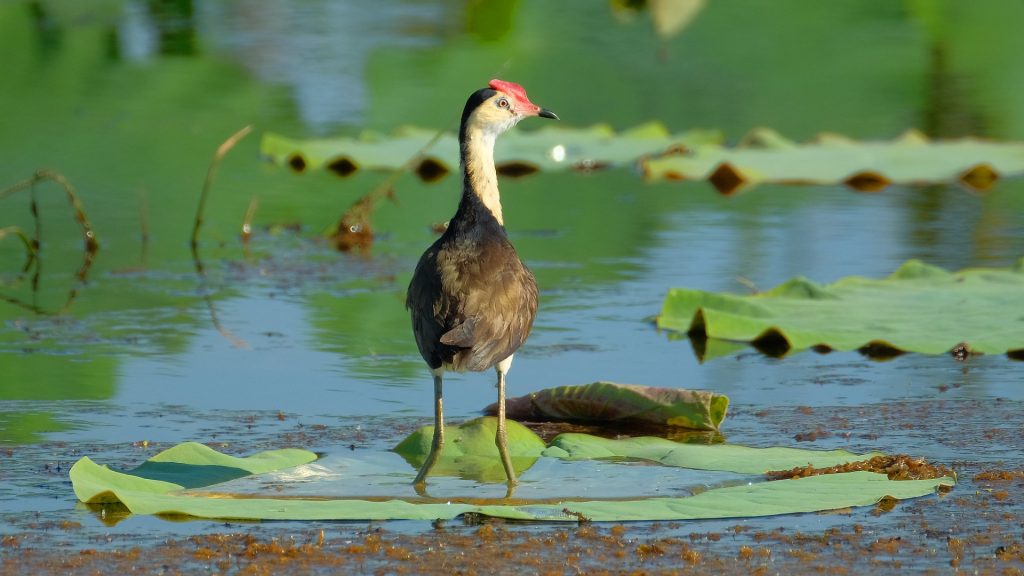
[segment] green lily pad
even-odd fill
[[[506,478],[495,442],[497,419],[492,417],[480,417],[457,426],[445,425],[445,444],[440,456],[431,471],[432,475],[453,476],[484,482],[503,482]],[[507,420],[506,424],[510,455],[515,469],[519,473],[528,469],[534,464],[546,447],[544,441],[531,430],[513,420]],[[433,424],[420,428],[397,445],[393,450],[400,455],[414,468],[420,468],[429,453],[434,429]]]
[[[613,459],[637,459],[655,462],[668,466],[704,470],[726,471],[744,474],[762,474],[772,470],[781,470],[810,465],[816,468],[823,468],[882,455],[876,452],[858,455],[842,450],[821,451],[781,447],[757,448],[728,444],[705,445],[678,443],[664,438],[646,437],[611,439],[576,433],[563,433],[554,438],[549,448],[544,451],[544,456],[572,460]]]
[[[270,520],[311,520],[450,519],[468,513],[513,519],[575,522],[583,518],[597,521],[652,520],[676,520],[710,518],[735,518],[826,510],[872,504],[887,496],[898,499],[913,498],[933,493],[940,486],[953,486],[955,478],[946,477],[930,480],[893,481],[880,474],[861,472],[822,475],[794,480],[762,481],[744,485],[712,489],[690,497],[524,504],[473,504],[453,502],[438,503],[395,499],[384,501],[321,498],[259,497],[200,491],[216,484],[208,484],[241,472],[210,471],[210,467],[257,473],[310,461],[316,455],[300,450],[271,451],[240,460],[194,444],[185,444],[156,456],[142,466],[162,465],[149,469],[165,479],[149,478],[146,471],[116,472],[85,457],[72,466],[70,474],[76,495],[84,502],[120,502],[135,514],[187,515],[199,518]],[[799,459],[802,465],[813,459],[813,451],[794,450],[804,454]]]
[[[645,155],[721,142],[722,136],[720,132],[697,130],[671,136],[661,124],[650,123],[617,133],[605,124],[584,128],[572,128],[555,125],[532,131],[512,131],[498,140],[495,150],[496,162],[499,171],[506,169],[527,173],[537,170],[592,169],[612,165],[630,164]],[[404,126],[390,135],[367,131],[354,138],[342,138],[299,140],[272,133],[265,133],[261,142],[261,154],[275,163],[290,166],[298,171],[325,168],[345,177],[361,169],[380,170],[395,170],[416,155],[437,135],[437,131]],[[435,168],[430,173],[451,171],[458,167],[458,137],[453,133],[445,133],[425,152],[422,160]]]
[[[1001,177],[1024,174],[1024,142],[996,142],[973,139],[933,141],[913,130],[892,141],[855,141],[836,134],[822,134],[812,143],[798,144],[767,128],[753,130],[735,147],[724,147],[722,133],[711,130],[695,130],[673,135],[659,123],[649,123],[619,133],[604,124],[579,129],[556,124],[533,131],[512,131],[497,142],[495,152],[499,172],[523,175],[539,170],[590,169],[639,163],[648,179],[708,180],[723,194],[762,182],[801,184],[844,184],[861,191],[878,191],[893,183],[916,185],[957,180],[975,190],[987,190]],[[405,126],[388,135],[367,131],[354,138],[298,140],[272,133],[263,134],[261,153],[271,161],[300,171],[325,168],[345,177],[361,169],[396,170],[421,153],[417,174],[430,181],[457,168],[458,148],[456,134],[444,133],[427,149],[423,148],[438,135],[437,131]]]
[[[120,472],[95,464],[87,456],[80,459],[69,472],[76,496],[83,502],[96,503],[115,501],[121,499],[114,493],[119,490],[157,494],[212,485],[254,474],[259,474],[304,464],[318,459],[316,454],[305,450],[295,449],[285,449],[262,452],[245,458],[235,457],[218,452],[205,445],[193,442],[186,442],[159,453],[131,471]]]
[[[734,148],[709,145],[682,152],[647,158],[642,163],[644,175],[651,179],[707,179],[722,193],[732,193],[743,187],[763,182],[803,184],[845,184],[857,190],[871,192],[881,190],[891,183],[920,184],[958,180],[975,190],[987,190],[999,177],[1024,174],[1024,142],[994,142],[967,138],[958,140],[931,141],[919,133],[912,131],[893,141],[873,142],[858,142],[834,135],[823,135],[815,142],[801,145],[791,142],[771,131],[763,129],[747,136],[747,145]]]
[[[261,154],[275,163],[291,166],[296,171],[312,170],[324,168],[343,176],[348,176],[361,169],[373,170],[396,169],[426,146],[437,132],[407,126],[388,136],[374,131],[365,131],[355,138],[317,139],[299,140],[270,132],[264,133],[261,142]],[[447,165],[453,159],[457,163],[458,153],[457,139],[451,135],[444,135],[431,148],[424,158],[450,169]]]
[[[833,510],[856,506],[871,505],[888,496],[900,500],[933,494],[939,486],[953,486],[956,480],[949,477],[927,480],[891,481],[885,475],[869,472],[851,472],[789,480],[766,482],[712,489],[692,496],[681,498],[655,498],[638,501],[600,501],[565,504],[562,509],[594,521],[659,521],[728,518],[741,518]]]
[[[533,421],[623,422],[644,423],[713,431],[718,430],[726,415],[729,399],[724,395],[709,391],[621,384],[610,382],[595,382],[590,384],[554,387],[507,400],[506,410],[509,418]],[[488,414],[497,413],[496,402],[483,410]]]
[[[826,286],[798,277],[764,293],[745,296],[672,288],[665,299],[657,323],[659,328],[705,335],[710,338],[766,344],[783,350],[822,347],[839,350],[898,351],[938,354],[956,349],[976,353],[1005,353],[1017,358],[1024,356],[1024,319],[1020,303],[1024,288],[1024,258],[1008,269],[967,269],[953,273],[911,259],[885,280],[848,277]]]

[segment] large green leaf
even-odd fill
[[[614,422],[619,421],[682,427],[698,430],[717,430],[725,417],[729,403],[727,396],[709,391],[621,384],[612,382],[595,382],[590,384],[563,386],[545,389],[520,397],[507,399],[507,417],[521,420],[544,421]],[[483,410],[489,414],[496,413],[498,405],[492,404]]]
[[[131,471],[118,472],[96,464],[87,457],[80,459],[69,472],[75,493],[81,501],[89,503],[114,501],[121,499],[114,494],[120,491],[160,494],[172,491],[207,486],[254,474],[259,474],[308,463],[317,459],[316,454],[305,450],[295,449],[285,449],[262,452],[245,458],[235,457],[218,452],[205,445],[193,442],[186,442],[159,453]]]
[[[646,177],[653,179],[708,180],[725,194],[759,182],[845,184],[862,191],[877,191],[891,183],[920,184],[957,180],[975,189],[986,190],[998,177],[1024,174],[1024,142],[994,142],[975,139],[932,141],[914,130],[893,141],[855,141],[838,135],[824,134],[810,144],[797,144],[768,129],[753,130],[734,148],[723,146],[720,132],[695,130],[671,136],[661,124],[651,123],[617,133],[604,124],[581,129],[554,125],[533,131],[513,131],[499,139],[495,152],[498,166],[520,174],[537,170],[586,169],[640,162]],[[438,132],[406,126],[389,135],[366,131],[356,138],[296,140],[272,133],[263,134],[261,153],[276,163],[289,165],[298,170],[327,168],[346,176],[360,169],[398,169],[422,151],[418,169],[423,177],[452,170],[458,157],[456,135],[446,132],[431,146],[424,148]]]
[[[74,465],[70,474],[76,495],[84,502],[120,502],[135,514],[181,514],[203,518],[302,520],[449,519],[468,513],[523,520],[577,521],[582,517],[597,521],[646,520],[671,520],[757,516],[816,511],[871,504],[886,496],[901,499],[929,495],[939,486],[953,486],[955,479],[947,477],[930,480],[892,481],[881,474],[857,472],[816,476],[795,480],[761,481],[743,485],[711,489],[693,496],[678,498],[647,498],[625,500],[483,505],[452,502],[439,503],[396,499],[384,501],[291,497],[269,498],[209,491],[215,482],[247,473],[265,472],[310,461],[316,455],[300,450],[280,450],[240,459],[227,456],[197,444],[185,444],[158,455],[132,472],[115,472],[84,457]],[[831,462],[835,452],[797,450],[771,462],[773,467]],[[638,442],[636,450],[628,443],[610,443],[617,448],[605,451],[643,458],[655,443]],[[585,438],[571,438],[576,446],[589,443]],[[184,490],[185,485],[207,490]]]
[[[858,455],[842,450],[820,451],[781,447],[757,448],[727,444],[706,445],[678,443],[664,438],[646,437],[611,439],[576,433],[564,433],[553,439],[549,448],[544,451],[544,456],[573,460],[610,459],[635,459],[652,461],[668,466],[704,470],[726,471],[744,474],[762,474],[771,470],[781,470],[810,465],[821,468],[874,457],[882,454],[873,453]]]
[[[533,131],[515,130],[503,135],[496,145],[495,154],[499,170],[506,168],[529,172],[535,170],[587,169],[614,164],[628,164],[647,154],[661,153],[673,147],[692,147],[720,142],[722,138],[719,132],[696,130],[671,136],[661,124],[650,123],[617,133],[605,124],[584,128],[571,128],[555,125]],[[355,138],[297,140],[273,133],[265,133],[261,143],[262,154],[276,163],[290,165],[297,170],[327,168],[346,176],[360,169],[396,169],[415,156],[437,135],[437,131],[404,126],[389,136],[367,130]],[[458,142],[455,134],[445,133],[423,153],[423,159],[446,171],[454,169],[458,161]]]
[[[704,333],[707,337],[738,341],[783,343],[782,347],[800,349],[817,346],[839,350],[878,349],[940,354],[966,344],[966,351],[981,353],[1008,353],[1016,358],[1024,353],[1024,314],[1020,305],[1024,287],[1024,258],[1008,269],[967,269],[953,273],[911,259],[884,280],[848,277],[826,286],[798,277],[764,293],[742,296],[673,288],[665,298],[657,327],[678,331]]]
[[[762,129],[747,136],[747,144],[731,149],[714,144],[643,160],[643,171],[649,179],[709,179],[722,193],[731,193],[744,186],[764,182],[789,183],[844,184],[861,191],[877,191],[891,183],[920,184],[957,180],[977,190],[987,190],[998,177],[1024,173],[1024,142],[993,142],[969,138],[945,141],[932,141],[913,131],[894,141],[860,142],[833,135],[822,135],[813,143],[798,145],[771,131]]]
[[[445,425],[445,446],[432,471],[433,475],[453,476],[485,482],[502,482],[507,478],[495,443],[497,419],[492,417],[481,417],[456,426]],[[506,421],[509,450],[515,468],[519,473],[531,467],[545,449],[545,442],[529,429],[513,420]],[[420,468],[429,453],[434,429],[433,424],[419,428],[393,449],[415,468]]]

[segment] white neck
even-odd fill
[[[493,152],[496,139],[500,132],[492,129],[470,126],[465,132],[464,155],[462,159],[462,168],[464,172],[465,182],[478,197],[499,223],[503,225],[503,220]]]

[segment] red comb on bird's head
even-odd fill
[[[489,83],[490,88],[504,92],[525,103],[530,103],[525,90],[521,85],[511,82],[505,81],[498,79],[492,79]]]
[[[514,100],[517,105],[512,107],[520,114],[530,116],[540,116],[546,118],[558,119],[558,117],[551,111],[540,107],[530,101],[524,88],[518,84],[498,79],[492,79],[489,83],[490,88],[504,93],[508,95]]]

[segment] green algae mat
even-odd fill
[[[746,296],[674,288],[668,292],[657,320],[657,327],[674,331],[703,334],[710,339],[755,343],[781,343],[783,350],[816,347],[838,350],[876,349],[939,355],[957,349],[970,353],[1007,354],[1014,358],[1024,357],[1024,257],[1012,267],[1001,269],[977,268],[951,272],[911,259],[885,280],[849,276],[827,286],[799,277],[765,292]]]
[[[883,474],[860,471],[769,481],[753,475],[747,483],[710,489],[688,497],[639,497],[634,499],[553,501],[495,500],[491,503],[445,502],[411,497],[373,500],[338,498],[283,497],[217,492],[217,485],[228,480],[305,465],[317,459],[314,453],[296,449],[267,451],[243,459],[226,455],[198,443],[185,443],[158,454],[131,471],[115,471],[84,456],[71,468],[70,475],[76,496],[85,503],[121,503],[134,514],[185,515],[200,518],[266,520],[320,520],[449,519],[472,513],[508,519],[546,521],[643,521],[749,517],[830,510],[874,504],[884,497],[907,499],[934,493],[941,486],[952,486],[956,480],[950,476],[928,480],[890,480]],[[644,460],[668,466],[760,474],[770,469],[807,466],[826,467],[867,457],[839,450],[821,451],[780,448],[754,448],[732,445],[686,445],[659,438],[605,439],[579,434],[565,434],[555,438],[547,448],[539,441],[524,441],[522,427],[515,427],[515,444],[534,458]],[[460,459],[467,454],[497,458],[490,418],[482,418],[451,429],[451,436],[467,447],[456,455],[446,451],[442,459]],[[408,441],[403,449],[415,455],[419,441]]]

